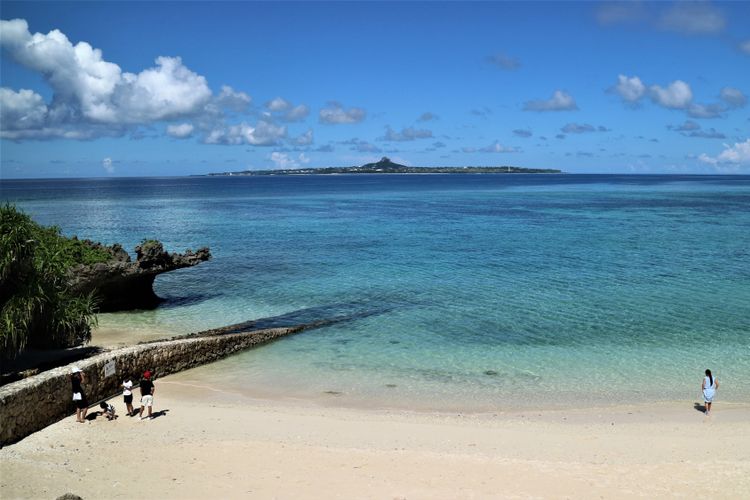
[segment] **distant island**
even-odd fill
[[[329,167],[271,170],[250,170],[230,172],[212,173],[206,174],[210,176],[248,176],[271,175],[310,175],[333,174],[426,174],[430,173],[449,174],[517,173],[550,174],[558,174],[563,172],[555,169],[535,169],[512,166],[504,166],[484,167],[476,166],[454,167],[414,167],[398,164],[384,156],[380,161],[359,166],[345,167]]]

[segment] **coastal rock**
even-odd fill
[[[194,252],[189,250],[182,254],[164,252],[162,243],[154,240],[145,241],[135,248],[137,257],[134,262],[120,245],[107,246],[83,240],[91,246],[105,251],[113,255],[111,260],[88,265],[81,264],[72,268],[69,273],[70,288],[83,295],[94,291],[99,301],[99,311],[108,312],[135,309],[147,309],[156,307],[161,300],[153,291],[153,282],[159,274],[183,268],[194,266],[211,258],[210,250],[206,246]]]

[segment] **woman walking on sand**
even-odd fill
[[[78,423],[85,423],[85,419],[88,405],[87,403],[86,396],[82,388],[82,383],[85,383],[85,374],[75,365],[71,370],[71,376],[72,392],[73,394],[72,398],[76,406],[76,418]]]
[[[705,405],[705,414],[710,415],[711,406],[715,393],[719,386],[718,380],[712,376],[711,370],[706,369],[704,379],[702,383],[702,389],[704,397]]]

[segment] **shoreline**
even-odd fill
[[[188,386],[171,376],[156,380],[155,419],[147,422],[125,416],[121,395],[111,399],[121,417],[112,423],[100,418],[78,425],[71,416],[0,450],[0,495],[4,498],[55,497],[69,491],[85,498],[124,498],[143,491],[172,498],[224,497],[385,498],[434,498],[520,496],[606,498],[642,495],[667,498],[676,495],[738,497],[750,492],[750,404],[718,404],[709,418],[682,402],[589,409],[516,411],[476,414],[367,410],[253,399],[213,387]],[[135,483],[134,468],[149,472]],[[34,485],[25,480],[35,476]]]

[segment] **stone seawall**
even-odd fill
[[[159,377],[215,361],[247,348],[271,341],[277,338],[302,331],[307,326],[298,326],[210,336],[199,335],[132,346],[106,352],[75,363],[86,375],[84,390],[90,405],[120,393],[123,377],[130,377],[136,384],[144,370],[153,370]],[[70,379],[72,364],[44,372],[38,375],[0,387],[0,447],[15,442],[75,412]]]

